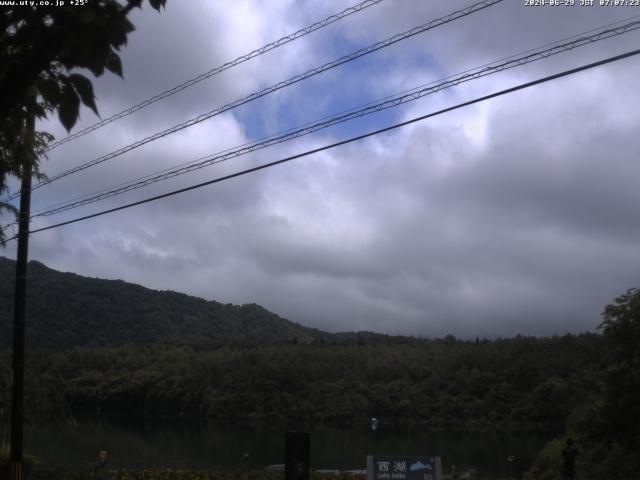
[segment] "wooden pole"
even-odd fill
[[[19,225],[15,285],[14,310],[13,354],[12,371],[11,438],[10,470],[9,480],[24,480],[23,461],[24,384],[25,356],[25,324],[27,271],[31,189],[32,166],[26,155],[22,165],[22,171],[20,203],[18,220]]]

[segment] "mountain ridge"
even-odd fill
[[[165,342],[200,344],[254,344],[326,342],[335,343],[356,343],[366,337],[367,341],[389,339],[386,335],[367,332],[330,333],[304,326],[286,319],[253,302],[242,305],[224,304],[169,290],[155,290],[133,283],[82,276],[71,272],[59,272],[33,259],[29,264],[27,299],[27,345],[42,348],[64,348],[80,346],[109,346],[125,344],[147,344]],[[0,349],[8,348],[11,342],[15,261],[0,256]]]

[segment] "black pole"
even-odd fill
[[[22,171],[20,203],[18,220],[19,224],[14,303],[14,323],[12,377],[11,432],[10,480],[24,480],[23,463],[23,437],[25,342],[26,287],[28,254],[29,225],[31,190],[32,165],[29,160],[25,158],[22,165]]]

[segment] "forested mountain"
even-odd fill
[[[259,421],[274,422],[330,423],[346,426],[365,426],[369,416],[379,417],[386,428],[401,426],[420,428],[440,427],[469,428],[561,428],[568,415],[599,389],[598,377],[606,351],[601,336],[592,334],[546,338],[520,337],[494,341],[416,340],[412,342],[368,345],[292,344],[253,346],[198,346],[165,344],[74,349],[53,351],[32,351],[27,360],[27,409],[31,418],[64,421],[59,412],[118,414],[176,416],[181,415],[235,422]],[[0,401],[9,377],[9,354],[0,354]]]
[[[236,305],[224,304],[170,291],[157,291],[119,280],[106,280],[55,271],[36,261],[30,261],[29,268],[27,322],[27,344],[32,347],[59,348],[78,346],[100,346],[130,344],[146,344],[166,341],[182,343],[219,344],[225,343],[260,344],[295,342],[306,343],[317,341],[354,343],[363,338],[369,341],[385,336],[364,332],[359,334],[349,333],[336,335],[305,327],[282,318],[256,304]],[[0,349],[10,346],[12,329],[15,262],[0,256]]]
[[[94,411],[99,406],[103,412],[135,411],[153,415],[175,415],[181,412],[217,419],[279,419],[345,423],[370,414],[396,422],[430,426],[455,424],[465,428],[474,425],[562,424],[570,411],[597,388],[595,380],[606,353],[599,334],[535,339],[526,337],[488,341],[459,341],[450,336],[440,340],[421,340],[366,333],[331,334],[289,322],[257,305],[225,305],[169,291],[156,291],[121,281],[101,280],[52,270],[37,262],[29,263],[28,337],[32,347],[43,347],[49,351],[31,348],[27,366],[42,392],[32,391],[34,398],[48,398],[51,405],[67,405],[74,411]],[[0,319],[2,346],[7,347],[10,340],[14,262],[0,257]],[[8,381],[8,355],[0,363],[1,377]],[[47,418],[46,412],[34,413],[34,418]]]
[[[632,289],[605,308],[601,333],[534,338],[520,336],[508,339],[461,341],[449,335],[443,339],[400,338],[364,332],[332,334],[299,326],[255,305],[225,305],[169,291],[160,292],[119,281],[100,280],[52,270],[37,262],[30,262],[28,337],[32,347],[27,352],[25,410],[28,423],[65,423],[80,415],[113,414],[159,416],[189,416],[221,422],[274,422],[301,425],[334,423],[345,427],[366,428],[369,417],[377,416],[385,428],[512,429],[516,428],[565,429],[567,435],[577,438],[585,452],[580,469],[583,478],[639,479],[640,414],[640,290]],[[8,347],[10,340],[14,262],[0,257],[0,347]],[[565,440],[562,436],[546,445],[531,469],[535,479],[559,478],[558,462]],[[9,404],[10,353],[0,349],[0,406]]]

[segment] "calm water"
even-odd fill
[[[79,464],[96,463],[98,450],[106,449],[109,453],[109,462],[113,468],[173,468],[218,469],[246,468],[247,464],[243,456],[243,452],[250,452],[249,467],[258,469],[267,465],[284,463],[284,430],[273,428],[223,427],[190,421],[162,420],[144,421],[120,419],[82,421],[78,426],[43,430],[28,429],[25,433],[26,450],[48,464]],[[343,469],[365,468],[365,455],[370,454],[407,455],[440,455],[446,473],[454,463],[459,471],[474,468],[480,473],[490,475],[517,473],[524,471],[545,442],[553,437],[553,433],[499,433],[395,432],[361,432],[324,428],[317,428],[311,431],[311,463],[314,468]],[[506,460],[509,456],[515,457],[511,463]]]

